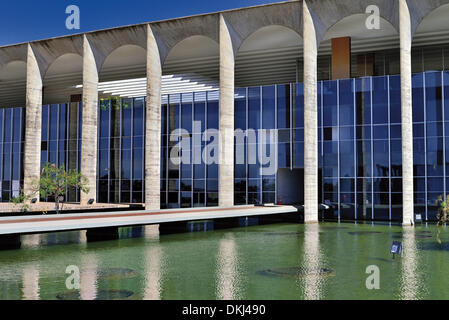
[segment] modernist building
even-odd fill
[[[306,0],[286,2],[124,27],[9,46],[0,48],[0,173],[2,201],[8,201],[22,191],[29,191],[31,181],[39,176],[41,165],[49,162],[80,170],[90,180],[90,193],[86,195],[70,189],[66,201],[124,203],[145,203],[148,209],[207,206],[228,206],[259,203],[303,203],[306,223],[317,221],[319,203],[332,207],[325,214],[328,218],[341,219],[402,221],[408,225],[420,213],[425,221],[435,219],[438,203],[449,190],[449,72],[449,0]],[[175,129],[182,129],[190,139],[208,129],[220,130],[219,148],[207,156],[219,158],[219,163],[199,162],[188,152],[191,162],[176,164],[168,160],[177,143],[171,135]],[[234,140],[234,129],[239,129],[248,136],[250,130],[276,129],[276,169],[272,174],[260,174],[264,164],[255,155],[265,152],[261,138]],[[200,152],[208,149],[210,140],[200,141]],[[378,29],[372,14],[380,13]]]

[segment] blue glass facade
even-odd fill
[[[81,103],[69,103],[67,104],[60,104],[46,105],[42,107],[42,123],[41,146],[41,168],[47,163],[55,164],[58,166],[63,166],[69,170],[75,170],[80,171],[81,157],[82,107]],[[80,197],[79,190],[69,189],[66,195],[66,201],[71,202],[79,202]],[[52,201],[55,200],[47,197],[40,200],[43,201]]]
[[[219,127],[219,93],[215,91],[207,92],[175,94],[162,97],[162,125],[161,172],[161,207],[166,208],[186,208],[195,207],[218,206],[218,166],[217,161],[212,161],[218,157],[216,146],[218,143],[213,136],[207,136],[203,134],[206,129],[218,131]],[[176,164],[168,159],[174,154],[186,160]],[[182,129],[179,135],[172,134]],[[181,145],[183,150],[178,150]]]
[[[402,217],[402,164],[400,75],[392,75],[330,81],[319,81],[318,86],[319,160],[320,201],[332,207],[324,216],[329,219],[400,221]],[[293,185],[301,191],[303,187],[304,152],[303,83],[243,88],[237,88],[235,94],[235,130],[245,134],[235,140],[235,205],[284,202],[282,187],[285,183],[285,172],[299,174]],[[161,194],[161,206],[167,208],[217,206],[218,202],[218,165],[211,160],[218,160],[217,137],[203,135],[206,129],[219,129],[219,92],[207,92],[174,94],[162,97]],[[449,123],[449,71],[414,74],[412,79],[413,93],[415,211],[428,220],[435,220],[439,202],[448,191]],[[98,201],[108,203],[144,203],[145,123],[145,98],[103,100],[99,103],[98,158]],[[81,161],[82,107],[80,103],[43,106],[41,164],[49,162],[79,170]],[[17,195],[23,185],[24,108],[0,109],[0,145],[1,191],[2,201],[10,201],[11,197]],[[277,171],[263,176],[260,169],[265,167],[260,154],[276,152]],[[258,131],[277,130],[277,149],[264,148]],[[79,202],[79,191],[68,190],[67,202]],[[189,162],[174,164],[169,159],[175,153]],[[180,134],[173,134],[176,130],[182,130]]]
[[[133,99],[122,99],[102,100],[99,105],[99,110],[98,119],[99,123],[98,138],[98,153],[97,198],[99,203],[140,203],[144,202],[144,171],[145,123],[145,98],[137,98]]]
[[[13,198],[18,196],[23,186],[23,181],[24,175],[22,158],[23,160],[24,142],[24,127],[25,115],[24,108],[9,108],[0,110],[0,169],[1,189],[0,191],[1,201],[8,202]]]

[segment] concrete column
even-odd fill
[[[403,225],[413,225],[414,221],[414,189],[413,156],[413,137],[412,102],[411,60],[411,42],[412,42],[410,14],[406,0],[399,0],[400,41],[401,84],[402,136],[403,192]]]
[[[308,7],[305,0],[303,3],[303,29],[304,63],[304,157],[304,215],[305,223],[314,223],[318,222],[318,131],[317,86],[317,43],[314,23]]]
[[[42,78],[38,63],[34,52],[30,44],[28,44],[27,67],[26,101],[26,118],[25,141],[24,166],[24,194],[29,195],[30,199],[35,198],[40,199],[39,194],[37,190],[33,190],[32,186],[33,182],[38,180],[40,176],[41,135],[42,115]]]
[[[220,161],[219,168],[219,206],[226,207],[234,206],[234,73],[235,61],[233,45],[230,30],[224,17],[220,14],[219,38],[220,36],[220,129],[220,153],[219,157]]]
[[[162,67],[158,44],[150,25],[148,25],[147,34],[147,88],[146,111],[146,133],[145,156],[145,188],[146,210],[160,210],[160,196],[161,144],[161,89]]]
[[[83,104],[82,125],[82,137],[81,160],[81,173],[88,178],[89,193],[86,194],[81,192],[81,204],[86,205],[90,199],[97,200],[97,190],[96,186],[97,172],[97,161],[98,107],[98,71],[93,49],[86,35],[84,35],[83,50],[83,95],[82,100]]]

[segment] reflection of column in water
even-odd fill
[[[220,241],[220,242],[217,260],[217,298],[220,300],[236,300],[240,298],[241,294],[241,289],[240,287],[241,283],[239,277],[238,256],[237,247],[234,239],[230,237],[227,238]]]
[[[25,235],[21,237],[22,246],[23,248],[28,247],[39,247],[41,239],[41,235],[37,234],[33,234],[35,235]]]
[[[87,244],[87,232],[85,231],[80,231],[78,234],[79,240],[78,238],[79,244]]]
[[[97,296],[97,275],[98,265],[97,261],[96,256],[92,254],[85,255],[83,258],[81,273],[80,278],[80,295],[82,300],[94,300]]]
[[[305,224],[304,243],[304,254],[303,269],[304,275],[303,279],[304,283],[304,300],[319,300],[321,297],[321,287],[322,285],[319,272],[321,268],[321,257],[319,241],[319,224]]]
[[[144,229],[143,234],[144,232],[144,238],[148,240],[152,240],[159,241],[160,237],[159,229],[159,225],[148,225],[150,226],[145,226]]]
[[[40,298],[39,277],[40,273],[39,272],[39,265],[30,265],[23,268],[22,281],[23,285],[22,289],[23,295],[23,300],[39,300]]]
[[[403,255],[401,263],[402,268],[401,281],[401,290],[400,295],[401,299],[406,300],[417,300],[419,295],[418,260],[416,242],[415,236],[415,232],[414,228],[406,227],[403,232]]]
[[[163,258],[163,252],[161,248],[157,246],[152,246],[147,250],[146,255],[146,269],[145,284],[144,300],[162,300],[162,274],[163,266],[162,268]]]

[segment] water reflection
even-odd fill
[[[38,300],[40,299],[39,276],[40,278],[39,265],[35,264],[31,265],[25,266],[22,272],[22,290],[23,300]]]
[[[320,251],[319,226],[318,224],[308,224],[304,226],[304,248],[303,269],[312,271],[303,279],[304,300],[318,300],[322,299],[322,278],[319,272],[313,272],[313,270],[319,270],[322,266],[322,255]]]
[[[97,292],[98,288],[97,284],[97,280],[98,262],[96,256],[93,254],[88,254],[82,257],[82,268],[80,278],[80,292],[81,300],[94,300],[97,296]]]
[[[217,270],[216,268],[217,278],[216,295],[218,300],[237,300],[241,298],[241,287],[240,289],[241,282],[239,268],[239,260],[237,246],[235,240],[231,234],[227,234],[225,238],[220,240],[217,258]]]
[[[150,247],[146,252],[146,266],[145,264],[146,272],[145,281],[144,300],[162,300],[162,292],[163,266],[163,250],[159,247]]]
[[[408,228],[404,228],[403,235],[403,245],[402,270],[400,285],[400,299],[405,300],[415,300],[419,299],[420,285],[419,273],[418,260],[418,254],[417,250],[416,241],[415,229],[407,227]]]
[[[39,247],[40,245],[41,239],[41,235],[37,234],[33,235],[23,235],[21,238],[22,249],[23,248],[28,248]]]
[[[86,231],[71,231],[73,232],[50,233],[46,234],[42,234],[24,235],[21,237],[22,249],[32,248],[36,248],[52,246],[58,245],[79,244],[87,244]]]

